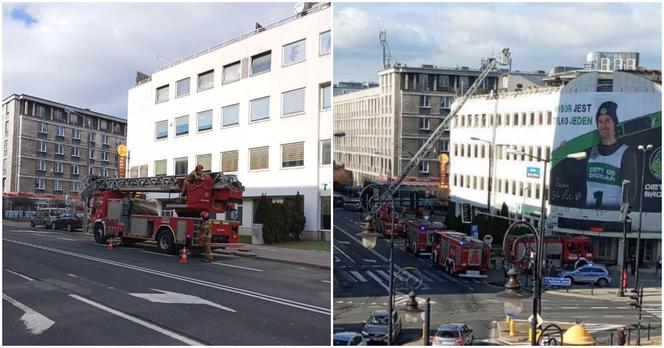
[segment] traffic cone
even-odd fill
[[[108,244],[107,249],[108,251],[112,251],[113,249],[113,239],[111,238],[108,239]]]
[[[182,263],[188,263],[188,252],[185,246],[181,250],[180,254],[180,258],[179,262]]]

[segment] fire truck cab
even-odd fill
[[[447,272],[453,275],[463,277],[485,278],[489,265],[491,254],[490,246],[483,241],[472,237],[460,232],[450,231],[442,231],[434,233],[431,257],[434,264],[440,266]]]
[[[417,256],[423,253],[427,253],[431,252],[431,249],[434,233],[444,231],[445,226],[440,222],[431,222],[425,219],[411,219],[407,221],[406,227],[407,229],[405,244],[407,251]]]
[[[591,237],[585,236],[547,236],[544,240],[544,247],[547,264],[560,268],[576,268],[577,262],[585,262],[587,263],[596,261],[597,249],[593,246]],[[517,246],[517,255],[523,255],[528,250],[536,250],[535,239],[526,239]],[[519,266],[522,268],[527,266],[527,260],[523,260]]]

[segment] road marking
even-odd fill
[[[366,262],[372,263],[376,263],[378,261],[371,259],[362,259]]]
[[[385,271],[381,270],[377,270],[376,272],[378,273],[385,279],[389,282],[390,278],[389,273],[388,275]]]
[[[370,271],[366,271],[367,275],[373,279],[387,291],[389,295],[389,287],[383,283],[381,279]]]
[[[623,315],[604,315],[605,318],[619,318],[623,317]]]
[[[263,272],[263,270],[259,269],[241,266],[234,265],[221,263],[219,262],[214,262],[212,263],[218,265],[223,266],[236,268],[243,269],[258,272]]]
[[[334,262],[337,263],[342,261],[335,255],[334,256]]]
[[[96,262],[146,273],[153,275],[177,280],[224,291],[275,303],[286,306],[326,315],[330,315],[331,310],[327,308],[278,297],[245,289],[239,288],[180,275],[143,267],[137,266],[108,259],[96,257],[64,250],[47,247],[10,239],[3,239],[3,241],[22,245],[53,252]]]
[[[150,251],[142,250],[139,249],[140,252],[154,254],[162,256],[173,257],[174,257],[174,255],[166,254],[163,253]]]
[[[35,280],[25,275],[21,274],[17,272],[12,271],[8,269],[6,269],[4,270],[10,273],[14,274],[25,279],[29,281],[33,281]]]
[[[74,239],[62,237],[57,237],[57,239],[65,240],[70,241],[75,241]]]
[[[145,299],[151,302],[174,304],[199,304],[206,305],[223,310],[235,313],[236,310],[218,304],[201,298],[196,296],[156,289],[150,289],[160,293],[129,293],[129,295]]]
[[[160,327],[130,315],[111,308],[88,299],[74,294],[70,294],[69,296],[83,302],[103,310],[120,317],[138,324],[157,332],[175,339],[189,345],[202,345],[202,343],[196,341],[169,330]]]
[[[354,270],[349,272],[354,275],[356,278],[362,282],[367,282],[367,279],[361,275],[358,271],[357,271]]]
[[[16,307],[22,310],[24,313],[20,318],[23,322],[27,329],[34,335],[38,335],[50,328],[55,322],[51,320],[45,316],[39,313],[27,306],[3,293],[3,299],[6,300]]]
[[[339,239],[335,240],[335,243],[343,244],[345,245],[349,245],[350,243],[349,241],[343,240],[337,240]]]
[[[362,245],[362,242],[357,239],[350,233],[338,226],[333,227],[335,228],[344,234],[348,236],[351,240],[360,245]],[[389,262],[387,258],[374,250],[364,248],[375,255],[381,260],[386,263]],[[399,270],[401,270],[399,266],[395,264],[394,266]]]
[[[332,282],[328,280],[323,280],[320,282],[322,282],[330,284]]]
[[[590,316],[574,316],[574,318],[590,318]]]
[[[445,281],[445,279],[435,272],[427,272],[430,277],[436,280],[436,281],[443,282]]]
[[[559,307],[562,309],[580,309],[580,307]]]
[[[592,309],[607,309],[610,307],[589,307]]]
[[[336,246],[334,246],[334,250],[335,248],[336,250],[347,258],[354,263],[356,263],[356,261],[354,260],[339,248]]]

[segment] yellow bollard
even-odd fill
[[[511,337],[515,337],[516,335],[516,327],[514,320],[511,320],[509,326],[509,336]]]
[[[506,324],[509,325],[510,321],[510,317],[508,316],[506,316]]]
[[[532,341],[532,328],[529,328],[528,331],[528,341]],[[536,332],[536,339],[539,340],[539,338],[541,335],[542,331],[541,329],[537,329]]]

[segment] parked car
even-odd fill
[[[52,224],[58,215],[64,213],[64,209],[60,208],[44,208],[46,209],[41,209],[36,212],[31,218],[31,227],[39,226],[43,226],[46,228],[53,228]]]
[[[82,221],[81,217],[77,214],[72,213],[68,212],[65,212],[53,220],[52,225],[52,229],[64,229],[70,232],[74,230],[78,229],[82,227]]]
[[[570,279],[574,283],[592,283],[596,284],[601,287],[607,286],[612,280],[609,272],[603,265],[589,263],[572,271],[566,271],[560,272],[560,277]]]
[[[473,345],[474,337],[473,330],[468,325],[461,323],[446,323],[439,326],[432,340],[432,345],[436,346],[455,345]]]
[[[359,200],[349,200],[345,202],[344,201],[343,206],[344,210],[348,211],[352,211],[361,212],[362,210],[361,204],[360,204]]]
[[[333,335],[333,346],[367,346],[366,342],[363,337],[360,333],[352,332],[341,332]]]
[[[365,324],[362,330],[362,336],[369,342],[375,342],[388,343],[388,310],[377,310],[372,312]],[[402,322],[396,310],[393,313],[392,327],[393,329],[393,336],[391,341],[394,342],[401,332],[402,326]]]

